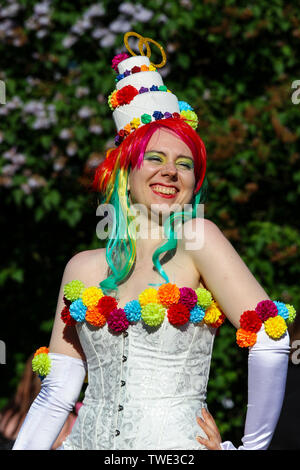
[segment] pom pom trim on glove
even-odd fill
[[[264,324],[264,328],[269,337],[275,340],[280,339],[285,333],[287,329],[287,325],[293,322],[295,318],[296,312],[295,308],[291,305],[282,303],[283,302],[268,300],[263,300],[257,304],[255,310],[248,310],[243,313],[240,318],[240,327],[236,333],[236,342],[241,347],[251,347],[256,343],[257,337],[257,333],[261,328],[262,324]]]
[[[45,347],[39,347],[41,348],[37,349],[34,355],[32,362],[32,370],[38,374],[40,379],[42,380],[50,373],[51,367],[51,360],[48,354],[49,352],[49,348]]]

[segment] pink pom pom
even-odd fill
[[[107,320],[108,327],[112,330],[119,333],[120,332],[124,331],[128,328],[129,324],[129,322],[127,319],[124,309],[120,308],[112,310]]]
[[[197,296],[196,292],[192,289],[187,287],[184,287],[179,289],[180,291],[180,296],[179,303],[183,304],[190,310],[196,305],[197,301]]]
[[[130,57],[129,55],[125,53],[123,53],[116,55],[112,60],[112,67],[117,73],[118,71],[118,64],[124,60]]]
[[[274,317],[278,315],[278,310],[274,302],[270,300],[266,300],[259,302],[256,307],[255,310],[257,314],[261,320],[263,322],[269,318]]]

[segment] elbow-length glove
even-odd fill
[[[242,440],[243,445],[236,449],[230,441],[226,441],[220,444],[223,450],[266,450],[269,446],[278,421],[282,406],[285,390],[287,372],[290,348],[289,335],[287,331],[283,337],[277,340],[271,339],[266,333],[263,325],[261,329],[257,334],[257,342],[249,349],[248,364],[248,402],[245,426],[244,436]]]
[[[40,392],[32,404],[27,414],[12,450],[50,450],[57,438],[69,414],[72,410],[79,396],[86,374],[86,363],[80,359],[75,358],[61,354],[53,353],[48,353],[51,360],[51,369],[49,374],[43,379]]]

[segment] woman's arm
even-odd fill
[[[61,312],[64,306],[63,289],[65,284],[79,277],[85,283],[90,282],[91,271],[88,259],[91,255],[87,252],[82,252],[73,257],[67,264],[63,274],[58,300],[55,319],[49,349],[49,357],[51,361],[51,371],[42,381],[41,390],[31,406],[18,435],[13,450],[46,450],[51,449],[76,402],[80,393],[86,374],[86,367],[85,356],[80,344],[75,327],[66,325],[61,318]]]
[[[230,243],[215,224],[206,219],[195,219],[188,222],[187,229],[187,235],[189,242],[194,241],[196,249],[191,251],[191,255],[208,289],[216,300],[226,316],[236,328],[240,327],[240,315],[247,310],[254,310],[258,303],[263,300],[270,300],[266,293],[257,281]],[[277,423],[283,402],[290,349],[288,331],[278,340],[271,339],[266,333],[263,325],[257,335],[256,343],[249,348],[248,365],[248,403],[244,435],[242,439],[243,445],[239,446],[238,450],[266,450],[270,443]],[[221,443],[222,450],[236,450],[231,441]],[[215,444],[214,440],[215,432],[213,432],[211,440],[214,448],[219,448],[219,443]]]
[[[201,275],[207,288],[211,293],[230,322],[238,329],[240,325],[239,322],[241,314],[246,310],[254,309],[258,303],[263,300],[269,300],[268,295],[255,278],[237,252],[223,234],[217,225],[207,219],[201,219],[200,218],[190,220],[184,224],[184,241],[185,247],[189,247],[189,252],[197,269]]]

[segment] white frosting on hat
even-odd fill
[[[150,91],[136,95],[130,103],[126,105],[122,105],[116,108],[113,112],[113,118],[118,132],[128,124],[135,118],[140,118],[144,114],[149,114],[154,121],[153,112],[158,111],[164,114],[167,112],[171,114],[180,112],[177,96],[167,91]],[[139,90],[143,87],[149,89],[154,85],[158,87],[164,85],[161,75],[156,71],[148,71],[144,72],[139,72],[131,74],[117,82],[116,89],[119,90],[125,86],[130,85]],[[148,56],[134,56],[120,62],[118,65],[119,74],[123,74],[127,70],[131,71],[133,67],[143,65],[150,66],[150,62]]]
[[[113,118],[118,131],[122,129],[134,119],[132,118],[140,118],[144,114],[149,114],[151,117],[155,111],[159,111],[163,113],[167,112],[171,113],[180,113],[177,97],[173,94],[168,92],[155,91],[153,92],[148,92],[136,95],[130,104],[121,106],[113,111]]]
[[[120,80],[117,84],[116,87],[117,90],[121,89],[124,86],[131,85],[138,89],[138,90],[142,87],[150,88],[152,85],[159,86],[163,86],[164,84],[161,75],[157,72],[149,71],[144,72],[140,72],[129,75]]]
[[[146,56],[133,56],[122,61],[118,64],[118,68],[119,74],[123,74],[126,70],[130,70],[134,67],[137,66],[139,67],[143,65],[150,66],[150,61],[148,57]]]

